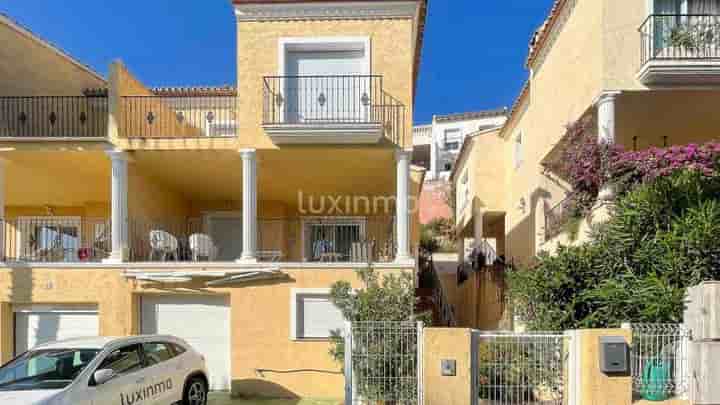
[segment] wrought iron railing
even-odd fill
[[[194,97],[164,96],[127,96],[121,97],[119,128],[120,136],[128,138],[188,138],[211,137],[232,137],[237,136],[237,96],[200,96]]]
[[[111,250],[111,231],[110,220],[103,218],[95,218],[38,216],[39,217],[21,217],[14,219],[0,220],[1,233],[0,244],[5,262],[98,262],[108,257]]]
[[[108,104],[107,97],[95,96],[23,96],[21,97],[0,97],[0,138],[84,138],[107,137]]]
[[[689,355],[691,335],[689,330],[681,324],[649,324],[638,323],[629,325],[632,331],[631,365],[634,392],[644,399],[655,401],[663,400],[688,394],[691,381]]]
[[[641,64],[654,60],[697,60],[720,59],[720,15],[667,15],[653,14],[648,17],[640,28],[641,40]]]
[[[544,232],[546,242],[562,233],[571,219],[577,217],[579,214],[574,196],[571,194],[559,203],[545,212],[545,227]]]
[[[396,249],[392,217],[368,217],[314,218],[307,219],[293,218],[259,219],[257,226],[257,253],[259,261],[272,262],[364,263],[394,261]],[[212,217],[172,218],[149,220],[130,219],[129,232],[130,262],[190,262],[213,261],[219,262],[234,261],[242,256],[242,221],[240,217],[226,216]]]
[[[403,140],[405,129],[405,106],[383,90],[383,77],[375,75],[341,75],[337,76],[268,76],[263,78],[263,125],[298,125],[337,124],[376,124],[382,126],[386,137],[396,143]]]

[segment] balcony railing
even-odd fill
[[[383,90],[383,77],[374,75],[356,75],[340,76],[272,76],[264,77],[263,96],[263,126],[294,126],[305,127],[341,125],[348,127],[366,125],[377,125],[385,137],[396,143],[403,140],[405,129],[405,106]]]
[[[258,219],[258,260],[266,262],[317,262],[324,263],[347,262],[392,262],[395,254],[394,221],[391,217],[375,218],[320,218],[306,219],[294,218]],[[232,262],[242,256],[242,226],[240,217],[199,218],[179,218],[160,220],[131,220],[129,225],[130,249],[130,262]]]
[[[103,138],[107,136],[108,103],[107,97],[73,96],[30,96],[28,97],[0,97],[0,138],[21,138],[25,139],[42,138]]]
[[[127,138],[190,138],[213,137],[237,137],[237,96],[204,96],[190,97],[168,96],[125,96],[121,98],[119,127],[120,135]]]
[[[574,196],[570,195],[553,207],[545,212],[545,241],[548,241],[562,233],[571,219],[578,216],[577,204],[575,202]]]
[[[258,219],[258,260],[268,262],[367,263],[385,263],[394,261],[396,249],[393,217],[366,217],[320,218],[306,218]],[[130,219],[128,226],[129,262],[233,262],[242,256],[242,223],[240,217],[222,216],[217,218],[171,218],[159,220],[146,220]],[[0,220],[0,246],[4,246],[1,262],[86,263],[99,262],[109,257],[111,252],[111,222],[104,218],[59,217],[45,216]]]
[[[98,262],[108,257],[111,250],[111,228],[109,219],[101,218],[49,217],[21,217],[16,219],[0,220],[1,236],[0,240],[4,246],[4,262]]]
[[[662,15],[656,14],[648,17],[640,29],[642,46],[641,51],[641,61],[642,65],[654,60],[720,60],[720,15]]]

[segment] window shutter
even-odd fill
[[[327,295],[309,295],[299,295],[297,308],[298,312],[297,317],[298,320],[297,325],[297,337],[302,338],[326,338],[330,336],[330,332],[334,330],[343,329],[344,325],[344,319],[342,314],[338,308],[331,302]]]

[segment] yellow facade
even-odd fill
[[[328,339],[291,340],[291,290],[296,289],[329,289],[334,282],[346,280],[361,288],[355,272],[368,264],[353,262],[306,263],[309,249],[304,222],[314,217],[329,221],[345,218],[365,218],[364,233],[382,253],[376,256],[379,272],[414,272],[414,262],[393,262],[396,203],[396,153],[410,148],[417,59],[423,19],[419,0],[412,16],[342,18],[322,17],[237,21],[238,78],[234,100],[225,107],[178,107],[174,102],[201,105],[213,95],[163,96],[135,77],[121,61],[112,62],[107,81],[34,36],[0,22],[0,38],[13,47],[1,50],[3,58],[20,63],[0,79],[0,103],[5,96],[79,96],[93,88],[94,99],[63,99],[77,110],[57,114],[56,121],[64,124],[68,132],[59,132],[48,117],[26,116],[28,123],[44,121],[34,133],[22,133],[14,126],[0,127],[0,156],[4,181],[2,220],[5,262],[0,268],[0,357],[4,362],[15,355],[14,311],[23,306],[97,305],[100,335],[121,336],[141,333],[141,298],[148,295],[221,295],[229,299],[231,340],[230,354],[232,393],[243,396],[341,398],[344,390],[341,367],[330,358]],[[369,39],[372,75],[382,75],[383,91],[404,107],[399,126],[407,129],[404,138],[382,138],[377,144],[339,144],[276,145],[263,127],[263,77],[279,74],[278,41],[286,38],[353,37]],[[193,263],[183,256],[170,263],[148,262],[149,229],[176,227],[184,232],[203,232],[211,215],[242,216],[244,174],[241,150],[255,150],[257,175],[258,251],[282,251],[280,259],[267,263]],[[110,223],[113,212],[110,151],[122,152],[127,160],[127,212],[129,255],[124,263],[101,262],[110,254]],[[234,272],[256,270],[281,272],[283,278],[210,288],[203,277],[180,283],[138,281],[127,272],[157,273],[220,270]],[[71,253],[55,252],[38,241],[46,233],[58,232],[64,226],[76,229],[67,234],[77,239]],[[223,136],[211,136],[203,121],[211,122],[210,111],[217,117],[230,117],[237,126]],[[422,168],[409,168],[409,197],[417,200],[424,177]],[[419,241],[418,212],[409,214],[410,245],[413,252]],[[309,197],[343,201],[308,213]],[[19,73],[52,68],[45,80],[34,80]],[[9,57],[21,51],[27,58]],[[373,204],[376,198],[382,203],[379,210]],[[99,124],[87,131],[87,123]],[[40,97],[35,102],[50,102]]]
[[[581,224],[579,235],[564,234],[548,239],[545,234],[547,214],[571,192],[569,185],[553,174],[544,170],[542,163],[556,152],[566,133],[568,125],[583,118],[590,119],[594,133],[599,133],[598,101],[603,95],[612,97],[614,105],[614,141],[628,150],[675,144],[697,143],[717,139],[717,115],[710,109],[720,98],[720,93],[709,82],[666,85],[647,85],[639,77],[643,48],[639,31],[649,15],[647,1],[611,1],[573,0],[558,2],[533,44],[528,62],[529,78],[513,107],[511,115],[495,140],[489,141],[480,136],[469,138],[452,179],[457,188],[466,170],[482,173],[479,181],[471,182],[470,199],[474,202],[467,211],[458,213],[458,228],[468,237],[487,234],[479,229],[487,229],[488,219],[496,224],[502,216],[504,223],[504,249],[507,259],[515,264],[528,263],[541,251],[553,252],[559,244],[583,243],[591,224]],[[492,147],[497,142],[502,142],[500,158]],[[473,227],[476,218],[483,218],[484,227]]]

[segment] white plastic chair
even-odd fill
[[[152,261],[156,253],[158,254],[162,261],[166,261],[169,257],[173,257],[176,262],[178,259],[178,241],[176,237],[167,232],[160,230],[151,230],[149,236],[149,238],[151,249],[149,256],[149,261]]]
[[[205,234],[192,234],[189,238],[189,247],[193,261],[200,261],[200,258],[206,257],[210,261],[214,261],[217,256],[218,250],[211,237]]]

